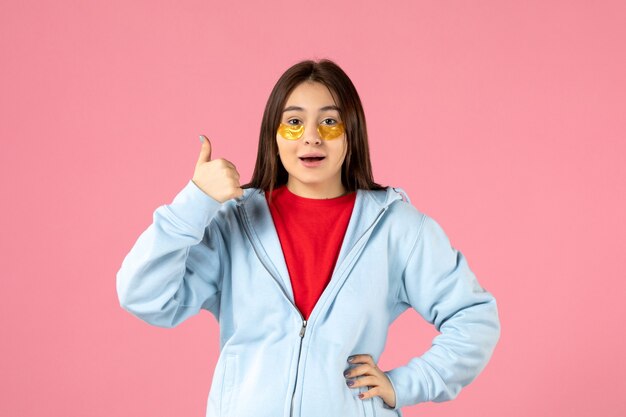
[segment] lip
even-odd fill
[[[317,153],[313,152],[315,153],[310,153],[298,156],[300,159],[304,158],[317,157],[321,157],[325,158],[325,155],[320,153]]]
[[[318,160],[312,160],[314,161],[308,160],[300,159],[300,163],[305,167],[310,168],[314,168],[319,166],[322,165],[325,160],[325,156],[324,159]]]

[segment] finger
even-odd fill
[[[220,158],[223,162],[225,166],[235,170],[236,172],[236,168],[235,165],[231,162],[225,159],[221,158]]]
[[[236,170],[236,169],[235,165],[231,162],[223,158],[216,158],[216,159],[212,161],[217,165],[224,169],[229,169]]]
[[[228,180],[228,184],[231,188],[234,194],[242,194],[243,189],[242,191],[240,184],[236,179],[232,178]]]
[[[231,166],[227,165],[221,168],[224,170],[225,175],[231,178],[238,180],[240,177],[240,175],[236,169],[237,168],[235,168]]]
[[[200,135],[201,139],[203,139],[203,140],[200,153],[198,160],[198,164],[211,161],[211,154],[212,148],[211,144],[209,140],[206,136],[202,135]]]
[[[359,394],[358,397],[361,399],[365,399],[380,395],[380,390],[378,387],[374,387],[370,389]]]
[[[380,379],[374,376],[365,376],[353,379],[349,379],[345,382],[349,388],[357,388],[363,386],[376,386],[380,385]]]
[[[347,369],[344,373],[344,377],[348,378],[360,376],[365,375],[379,375],[378,368],[367,363]]]
[[[374,365],[375,364],[373,359],[371,355],[367,354],[355,354],[357,355],[353,355],[348,358],[348,362],[352,364],[361,363],[368,363],[372,365]]]
[[[363,374],[367,372],[368,366],[367,364],[363,365],[354,365],[344,371],[344,377],[348,378],[352,378]]]

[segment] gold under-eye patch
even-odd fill
[[[339,137],[346,131],[342,122],[335,125],[319,125],[317,129],[319,136],[324,140],[331,140]],[[282,123],[278,127],[278,132],[285,140],[297,140],[301,138],[304,132],[304,125],[290,125]]]

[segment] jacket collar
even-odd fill
[[[355,209],[359,199],[372,199],[370,203],[381,208],[386,207],[395,201],[400,199],[407,202],[411,202],[403,189],[396,187],[387,187],[383,190],[368,190],[358,189],[355,204]],[[262,200],[267,207],[267,204],[264,191],[257,188],[248,188],[244,190],[244,195],[236,199],[237,205],[243,205],[247,208],[255,204],[261,204]]]

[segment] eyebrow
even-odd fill
[[[339,112],[340,112],[340,108],[334,105],[328,105],[330,106],[325,106],[319,109],[320,111],[324,111],[335,110]],[[289,106],[284,109],[283,112],[294,111],[304,111],[304,108],[297,106]]]

